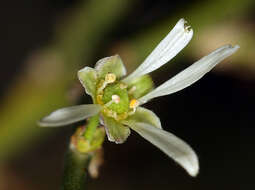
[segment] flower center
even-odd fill
[[[128,111],[129,109],[129,99],[127,89],[124,89],[120,88],[120,83],[112,83],[114,84],[107,85],[107,86],[104,90],[103,97],[102,95],[102,100],[105,105],[109,102],[111,103],[107,105],[107,107],[118,114],[121,114]]]
[[[129,94],[130,94],[125,83],[118,81],[116,81],[116,76],[112,73],[111,73],[106,74],[104,81],[103,79],[98,83],[97,88],[97,97],[96,95],[97,100],[96,100],[98,104],[102,105],[103,107],[102,113],[109,117],[111,117],[117,120],[127,119],[128,115],[134,113],[135,109],[138,105],[138,101],[135,99],[130,98]]]

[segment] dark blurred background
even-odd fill
[[[104,162],[98,179],[88,179],[88,189],[121,189],[125,190],[132,189],[194,189],[199,190],[230,189],[235,190],[254,189],[255,131],[254,126],[255,68],[254,37],[255,23],[255,2],[251,0],[183,0],[175,1],[157,0],[109,0],[105,1],[95,0],[36,0],[3,1],[0,8],[1,22],[1,47],[0,94],[0,190],[29,190],[58,189],[61,179],[64,153],[73,130],[71,126],[61,128],[41,129],[35,124],[38,119],[56,108],[79,103],[87,103],[91,101],[84,93],[76,77],[76,71],[87,65],[93,66],[98,59],[118,53],[123,59],[129,72],[136,68],[171,29],[179,18],[185,17],[194,30],[194,36],[188,47],[168,64],[152,74],[156,84],[160,84],[195,61],[222,45],[229,43],[242,46],[237,53],[224,61],[197,83],[186,89],[172,95],[156,99],[145,105],[160,117],[164,129],[172,132],[190,144],[198,154],[200,162],[200,174],[194,179],[188,176],[185,171],[152,145],[133,132],[126,143],[119,145],[105,141],[104,146]]]

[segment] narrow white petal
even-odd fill
[[[238,45],[237,45],[233,47],[230,45],[225,45],[206,56],[205,56],[187,68],[183,71],[179,73],[175,76],[161,85],[151,92],[144,96],[139,99],[140,105],[145,103],[149,100],[156,97],[167,95],[174,93],[183,89],[189,86],[194,83],[202,77],[208,72],[215,66],[224,59],[236,52],[239,47]]]
[[[129,83],[128,82],[134,78],[147,74],[157,69],[177,55],[188,43],[191,39],[193,35],[193,30],[188,27],[190,26],[186,26],[186,22],[184,19],[180,19],[175,26],[170,32],[159,44],[145,60],[135,71],[122,81]]]
[[[194,177],[198,174],[199,170],[199,164],[197,155],[195,153],[189,145],[174,135],[168,132],[163,130],[144,123],[134,123],[130,125],[130,127],[143,137],[161,150],[171,158],[173,159],[185,169],[190,175]]]
[[[41,119],[38,123],[40,126],[47,127],[56,127],[70,124],[87,118],[97,114],[100,110],[102,108],[98,105],[94,104],[90,104],[88,105],[80,105],[68,107],[56,110],[49,115]]]

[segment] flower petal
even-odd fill
[[[154,126],[160,129],[162,128],[161,125],[160,119],[157,117],[155,113],[150,110],[147,109],[142,107],[138,107],[136,110],[136,112],[132,115],[128,117],[125,121],[126,122],[139,122],[146,123],[150,125]]]
[[[94,115],[98,114],[101,108],[101,106],[94,104],[90,104],[86,105],[80,105],[68,107],[56,110],[49,115],[45,117],[38,122],[39,125],[45,127],[56,127],[70,124],[78,121],[83,120]]]
[[[182,140],[170,133],[161,129],[159,129],[148,124],[142,123],[134,123],[130,125],[130,127],[143,137],[161,150],[171,158],[173,159],[185,169],[190,175],[194,177],[198,174],[199,168],[199,164],[197,156],[190,146]]]
[[[126,69],[119,55],[114,55],[116,56],[107,57],[99,60],[96,64],[95,68],[98,73],[98,75],[100,78],[104,78],[107,73],[114,73],[118,79],[126,75]]]
[[[128,83],[128,89],[130,97],[133,98],[137,99],[143,96],[148,93],[154,88],[154,84],[151,77],[148,75],[145,75],[141,76],[132,80]]]
[[[107,136],[109,141],[114,142],[118,144],[125,142],[127,138],[130,134],[130,129],[128,127],[124,126],[119,122],[118,122],[114,119],[109,117],[103,116],[103,121],[106,131]]]
[[[127,82],[134,78],[147,74],[157,69],[177,55],[189,42],[191,39],[193,35],[193,30],[188,27],[190,26],[186,26],[186,22],[184,19],[180,19],[175,26],[170,32],[159,44],[145,60],[135,71],[126,78],[125,77],[124,82]]]
[[[86,93],[91,96],[92,96],[93,100],[95,100],[96,91],[97,79],[97,74],[95,70],[89,67],[86,67],[78,71],[78,77],[81,83],[85,89]]]
[[[205,56],[190,66],[186,69],[175,76],[158,87],[154,90],[143,97],[139,99],[140,105],[144,104],[145,103],[149,100],[156,97],[167,95],[174,93],[183,89],[189,86],[194,83],[201,78],[215,66],[220,62],[229,56],[236,52],[239,47],[238,45],[237,45],[233,47],[230,45],[225,45],[206,56]]]

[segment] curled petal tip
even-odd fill
[[[137,69],[126,78],[122,81],[126,82],[130,82],[133,79],[140,76],[147,74],[157,69],[169,61],[174,57],[188,44],[191,39],[193,35],[193,31],[191,28],[184,19],[180,19],[176,24],[174,27],[167,35],[158,45],[145,60]]]
[[[188,24],[187,20],[186,20],[183,18],[182,18],[177,22],[179,23],[177,23],[180,28],[184,28],[185,32],[188,33],[192,33],[193,35],[193,30],[189,24]]]

